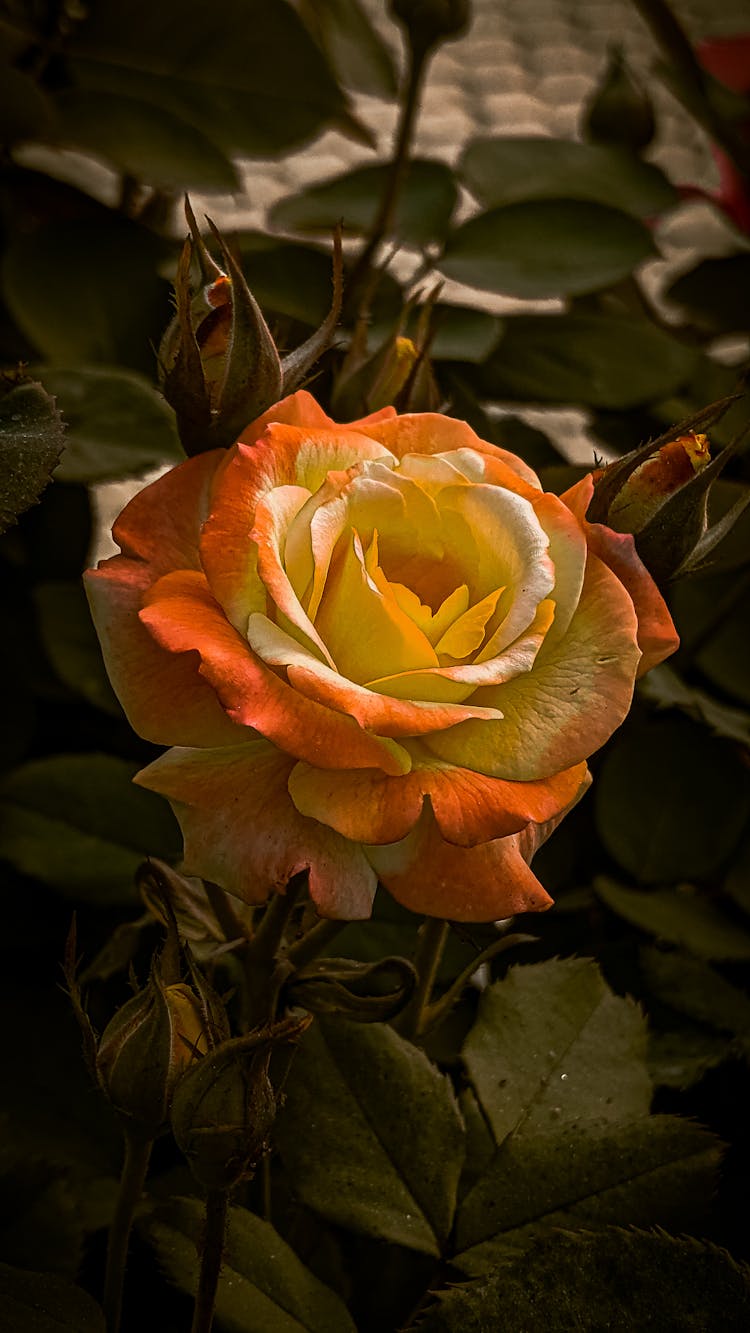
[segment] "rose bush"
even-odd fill
[[[528,866],[532,855],[589,784],[586,758],[604,743],[628,713],[636,675],[672,652],[678,642],[665,604],[627,536],[585,521],[594,482],[588,477],[561,498],[543,492],[534,473],[518,458],[479,439],[466,424],[437,414],[398,415],[390,408],[347,426],[334,425],[310,395],[300,391],[272,408],[231,448],[195,456],[141,491],[120,515],[113,532],[122,552],[87,574],[87,586],[110,677],[134,728],[149,741],[172,746],[136,779],[170,799],[184,832],[186,870],[217,882],[247,902],[259,902],[307,867],[311,894],[321,915],[351,919],[369,916],[377,880],[415,912],[461,920],[487,920],[548,906],[550,899]]]

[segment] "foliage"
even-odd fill
[[[333,129],[372,153],[357,170],[293,191],[275,204],[263,229],[238,229],[230,246],[280,348],[300,349],[331,311],[331,230],[344,220],[344,304],[335,337],[314,368],[316,396],[366,412],[385,384],[402,410],[442,408],[541,470],[546,487],[563,491],[582,474],[526,416],[544,406],[582,409],[596,452],[623,453],[734,391],[742,368],[716,358],[721,339],[748,335],[748,243],[736,206],[725,226],[725,254],[699,255],[654,305],[644,276],[684,192],[647,158],[653,108],[618,56],[581,119],[579,140],[485,135],[459,146],[454,165],[425,157],[379,161],[356,93],[414,108],[430,60],[412,61],[412,88],[393,58],[401,37],[360,0],[244,0],[27,4],[12,0],[0,18],[2,141],[0,296],[0,530],[3,728],[0,737],[0,862],[4,884],[5,1113],[0,1172],[0,1333],[103,1332],[101,1261],[120,1170],[119,1123],[80,1061],[74,1009],[91,1048],[117,1008],[146,983],[158,934],[166,983],[194,986],[212,1048],[253,1027],[259,979],[278,1004],[324,995],[323,1015],[267,1034],[263,1051],[229,1049],[258,1110],[256,1171],[233,1190],[214,1326],[232,1333],[520,1330],[648,1326],[679,1330],[748,1324],[746,1104],[750,1086],[749,516],[733,509],[748,492],[746,397],[706,428],[729,465],[709,496],[710,520],[738,519],[702,569],[666,590],[682,642],[678,655],[639,685],[631,716],[594,762],[594,789],[537,856],[535,869],[557,904],[531,926],[451,926],[418,1034],[411,985],[426,937],[418,919],[379,893],[373,920],[330,931],[291,890],[277,939],[272,911],[251,916],[211,885],[179,879],[179,832],[167,804],[129,780],[156,752],[131,732],[108,682],[79,581],[91,548],[98,485],[130,480],[185,457],[174,412],[159,392],[155,351],[174,313],[170,297],[184,233],[180,196],[237,193],[245,158],[281,157]],[[122,1328],[187,1329],[204,1239],[204,1200],[170,1134],[156,1142],[132,1251]],[[693,80],[678,47],[665,53],[674,89],[724,152],[750,113],[741,91]],[[77,184],[63,183],[58,150],[73,150]],[[58,981],[72,909],[79,929],[67,947],[65,995]],[[271,966],[283,937],[286,971]],[[394,1003],[386,976],[404,981]]]

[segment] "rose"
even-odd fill
[[[590,476],[562,498],[543,493],[533,472],[518,458],[480,440],[466,424],[437,414],[398,415],[390,408],[346,427],[335,425],[307,393],[296,393],[265,413],[232,449],[197,455],[138,493],[113,528],[122,552],[87,574],[88,591],[110,676],[135,730],[151,741],[174,746],[135,779],[169,798],[183,827],[186,871],[211,879],[246,901],[259,902],[307,867],[311,894],[321,915],[352,919],[368,916],[378,877],[398,900],[422,914],[465,920],[487,920],[548,906],[550,900],[528,866],[532,853],[588,786],[586,758],[604,743],[628,713],[636,674],[670,654],[677,642],[665,604],[637,555],[631,537],[585,521],[593,484]]]

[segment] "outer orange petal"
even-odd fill
[[[200,673],[212,685],[228,715],[236,722],[256,729],[290,755],[319,765],[345,768],[376,767],[392,773],[408,771],[411,759],[397,743],[366,733],[351,718],[323,707],[299,694],[255,656],[244,639],[231,626],[213,597],[202,574],[182,570],[164,576],[150,592],[140,616],[158,644],[174,653],[195,652],[200,658]]]
[[[643,656],[638,671],[639,677],[672,654],[679,646],[679,639],[666,604],[653,579],[638,555],[633,535],[616,532],[604,525],[587,522],[585,516],[593,494],[594,478],[589,474],[560,497],[578,518],[587,536],[589,547],[616,575],[627,590],[633,602],[638,620],[638,643]]]
[[[597,557],[589,554],[581,598],[566,635],[548,649],[544,644],[531,671],[501,685],[479,689],[471,701],[497,707],[503,714],[502,722],[466,722],[446,732],[425,737],[428,748],[448,762],[499,777],[519,781],[542,779],[578,763],[598,749],[621,723],[629,710],[640,653],[635,643],[637,624],[632,602],[619,580]]]
[[[528,866],[528,859],[562,816],[542,828],[531,824],[525,831],[468,848],[454,846],[443,839],[429,805],[425,804],[420,820],[407,838],[385,847],[367,847],[365,852],[383,884],[396,899],[412,911],[435,917],[461,921],[484,921],[500,919],[519,913],[545,910],[553,904],[551,899]]]
[[[336,424],[323,410],[312,395],[304,390],[300,390],[281,400],[243,430],[241,440],[245,443],[252,443],[260,437],[268,425],[275,423],[282,423],[306,427],[332,427]],[[395,407],[386,407],[355,422],[347,423],[349,428],[355,429],[361,425],[367,425],[396,416]]]
[[[207,515],[216,471],[226,458],[225,450],[214,450],[194,457],[175,467],[138,492],[125,507],[113,526],[113,537],[125,555],[135,556],[148,562],[154,571],[154,578],[173,568],[200,568],[198,549],[200,527]]]
[[[83,577],[109,677],[134,730],[144,738],[157,744],[208,745],[235,744],[242,740],[244,730],[229,719],[208,682],[199,675],[197,654],[177,656],[158,645],[139,619],[139,612],[152,581],[152,569],[144,563],[116,555]]]
[[[521,478],[525,484],[539,490],[541,485],[534,471],[517,456],[480,438],[466,422],[435,413],[415,413],[402,415],[371,425],[364,420],[356,424],[370,436],[381,441],[393,453],[401,459],[408,454],[433,454],[466,449],[471,449],[492,459],[503,472],[509,471],[512,479]],[[485,476],[484,480],[493,481],[493,477]]]
[[[543,824],[569,809],[590,783],[585,762],[543,781],[522,783],[508,782],[440,763],[413,751],[415,763],[411,773],[393,778],[369,769],[347,774],[316,769],[304,764],[296,764],[288,781],[292,801],[303,814],[327,824],[349,839],[369,844],[385,844],[402,840],[418,822],[427,796],[442,837],[451,844],[470,847],[519,832],[530,823]]]
[[[271,891],[283,891],[292,875],[309,868],[310,893],[321,915],[348,920],[369,918],[377,880],[361,849],[325,826],[298,814],[287,792],[287,778],[294,761],[260,738],[241,746],[210,750],[172,749],[137,775],[136,782],[169,798],[183,831],[185,871],[217,882],[229,892],[249,903],[263,902]]]

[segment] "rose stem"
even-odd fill
[[[299,940],[288,949],[287,958],[296,967],[300,967],[315,958],[342,930],[349,923],[339,920],[322,920],[313,927]]]
[[[285,894],[275,894],[270,901],[260,924],[245,948],[245,972],[248,1027],[259,1026],[272,1019],[277,993],[273,988],[272,981],[276,956],[280,948],[290,918],[304,887],[306,876],[300,873],[288,882]]]
[[[411,1040],[417,1040],[421,1033],[425,1011],[429,1002],[438,969],[450,928],[447,921],[427,917],[419,930],[414,962],[418,977],[415,993],[395,1024],[401,1034]]]
[[[228,1192],[223,1190],[208,1191],[206,1202],[205,1227],[203,1241],[199,1281],[196,1295],[191,1333],[211,1333],[213,1322],[216,1296],[224,1249],[228,1201]]]
[[[393,156],[389,165],[385,188],[369,238],[358,258],[348,280],[349,296],[357,298],[357,315],[353,344],[356,348],[364,337],[373,299],[381,278],[380,272],[373,263],[377,249],[390,230],[406,175],[424,75],[431,47],[426,46],[414,47],[410,41],[408,49],[407,79],[404,98],[401,107]]]
[[[126,1130],[124,1159],[115,1211],[109,1233],[103,1304],[107,1333],[118,1333],[120,1325],[124,1279],[130,1233],[135,1209],[142,1194],[153,1143],[151,1138]]]

